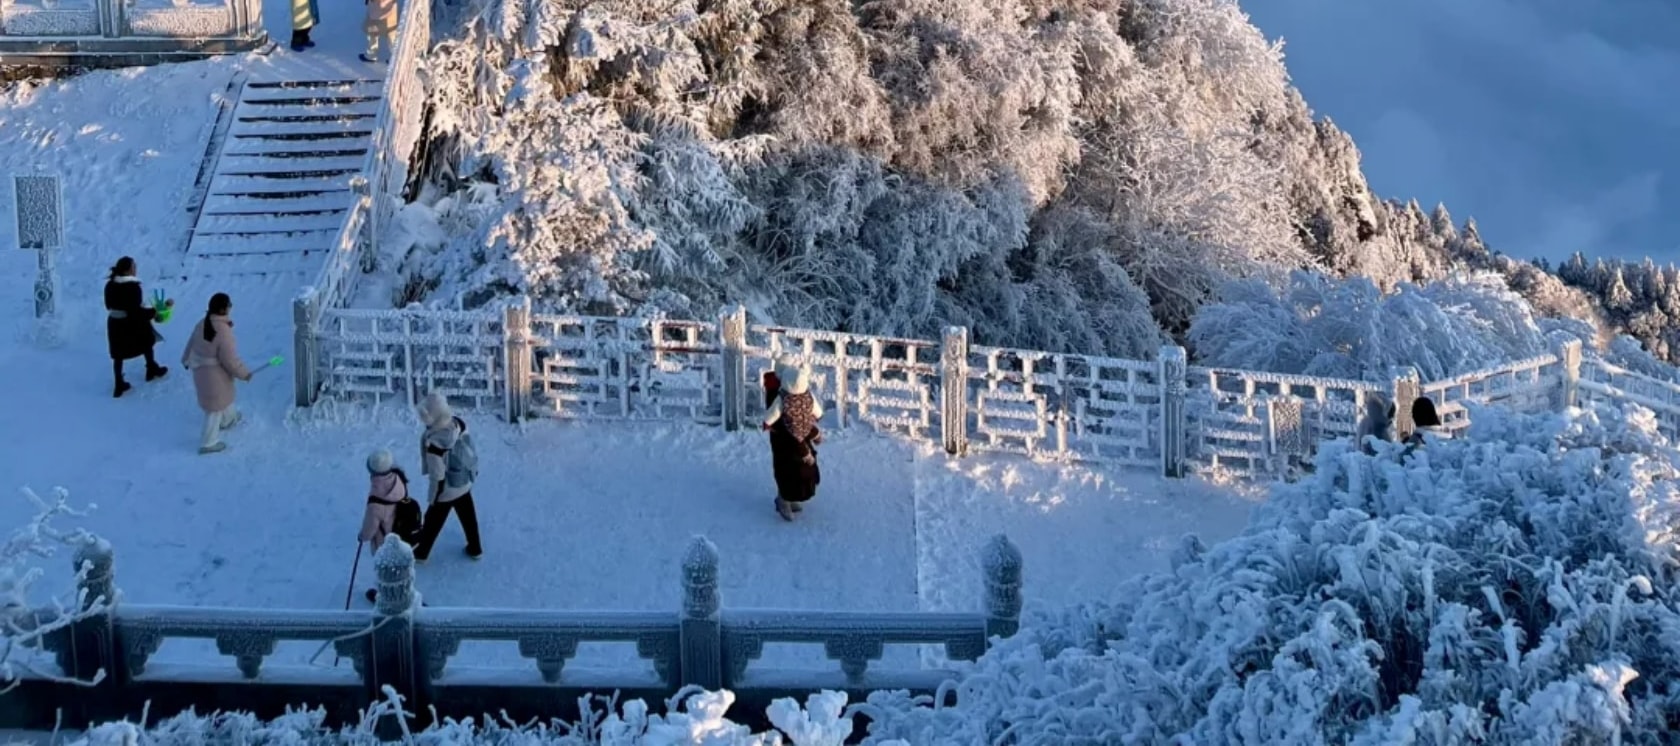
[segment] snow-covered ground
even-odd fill
[[[1,95],[0,174],[47,169],[65,176],[69,245],[59,258],[64,344],[46,349],[31,342],[34,254],[11,249],[0,254],[0,308],[17,343],[0,352],[0,390],[11,392],[8,416],[19,431],[0,452],[0,471],[16,486],[69,488],[74,501],[98,506],[85,524],[117,547],[117,581],[129,602],[260,607],[335,608],[343,605],[367,483],[363,459],[374,448],[389,447],[405,467],[416,469],[418,426],[406,410],[327,407],[299,415],[290,413],[290,370],[269,370],[239,391],[246,421],[229,434],[230,451],[205,458],[195,453],[200,413],[178,362],[185,335],[212,292],[230,292],[242,351],[251,361],[290,352],[290,283],[192,278],[178,285],[159,284],[182,257],[192,216],[185,210],[219,97],[236,68],[282,64],[255,57],[96,74]],[[521,428],[474,416],[484,470],[477,491],[487,556],[476,563],[459,554],[459,529],[452,527],[417,581],[430,604],[569,609],[670,609],[679,607],[678,563],[690,535],[705,534],[720,547],[726,606],[854,610],[979,609],[978,547],[993,533],[1007,532],[1025,552],[1028,605],[1052,605],[1106,595],[1122,578],[1166,567],[1166,553],[1186,531],[1213,541],[1235,534],[1245,524],[1250,504],[1233,490],[1198,482],[997,456],[950,459],[936,449],[858,431],[836,433],[823,450],[824,483],[818,499],[799,522],[785,525],[773,512],[768,450],[762,435],[689,425],[531,423]],[[143,385],[139,361],[130,365],[136,391],[113,401],[100,294],[107,267],[122,253],[139,258],[142,279],[178,300],[178,317],[161,327],[160,361],[175,368],[167,380]],[[166,642],[159,661],[213,657],[212,646]],[[4,497],[0,513],[13,526],[25,518],[26,502]],[[301,661],[315,646],[282,646],[279,657]],[[14,246],[11,220],[0,221],[0,246]],[[373,578],[365,560],[354,605]],[[66,576],[65,561],[53,561],[50,579]],[[491,657],[517,662],[511,649]],[[8,179],[0,203],[10,206]]]

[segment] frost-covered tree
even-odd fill
[[[66,490],[56,489],[49,500],[26,488],[22,492],[34,510],[34,516],[0,545],[0,695],[18,686],[26,675],[66,683],[94,685],[103,677],[102,671],[92,682],[70,679],[41,664],[45,639],[77,621],[106,611],[115,598],[81,598],[77,587],[90,568],[78,568],[75,578],[78,583],[66,591],[43,599],[34,596],[43,573],[39,565],[42,560],[56,558],[60,549],[76,550],[99,540],[82,530],[62,530],[53,524],[59,519],[79,517],[84,514],[70,506]]]
[[[1397,366],[1415,366],[1425,380],[1434,380],[1547,353],[1546,337],[1526,301],[1506,287],[1501,277],[1487,274],[1459,276],[1422,286],[1403,284],[1389,294],[1361,276],[1339,281],[1319,273],[1296,272],[1280,287],[1256,280],[1233,282],[1223,289],[1219,300],[1201,307],[1188,336],[1200,361],[1213,366],[1378,381],[1388,380]]]
[[[744,303],[759,320],[870,333],[932,335],[947,323],[971,326],[978,342],[1103,354],[1153,350],[1157,334],[1136,324],[1139,297],[1158,327],[1181,341],[1197,312],[1230,280],[1277,275],[1302,268],[1367,278],[1385,292],[1466,272],[1497,272],[1543,316],[1578,318],[1637,338],[1661,359],[1680,356],[1666,320],[1680,317],[1680,285],[1672,268],[1571,259],[1556,276],[1488,249],[1472,221],[1456,224],[1447,209],[1373,197],[1351,137],[1314,113],[1289,81],[1279,44],[1265,38],[1231,0],[470,0],[439,15],[441,42],[425,62],[432,123],[422,198],[397,221],[383,265],[401,274],[396,300],[476,307],[513,294],[530,294],[542,308],[584,313],[654,313],[710,318],[723,306]],[[1076,214],[1087,247],[1057,238]]]

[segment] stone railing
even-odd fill
[[[263,25],[261,0],[0,0],[0,54],[8,64],[129,65],[249,51],[269,43]]]
[[[412,308],[392,310],[330,308],[315,316],[300,298],[296,325],[297,405],[310,406],[320,397],[412,406],[432,390],[471,410],[499,409],[511,422],[531,417],[627,420],[683,420],[738,429],[762,412],[759,378],[784,358],[809,367],[830,429],[861,425],[943,445],[949,454],[988,451],[1145,467],[1173,476],[1204,469],[1260,477],[1284,476],[1310,460],[1321,440],[1380,432],[1390,403],[1400,402],[1390,434],[1398,440],[1411,432],[1410,402],[1424,395],[1438,402],[1449,433],[1467,426],[1466,401],[1529,409],[1561,406],[1563,385],[1581,376],[1580,343],[1563,344],[1556,353],[1435,382],[1421,383],[1415,370],[1400,370],[1386,383],[1188,366],[1184,349],[1168,345],[1152,362],[969,345],[967,329],[952,327],[939,342],[750,324],[739,307],[714,322],[534,314],[527,298],[498,310],[455,311]]]
[[[984,653],[990,638],[1015,634],[1021,610],[1021,553],[1001,534],[984,547],[985,611],[972,613],[727,610],[720,601],[718,552],[708,539],[694,538],[681,564],[682,604],[678,613],[433,608],[420,605],[410,547],[392,537],[374,558],[379,583],[375,609],[370,612],[228,609],[110,604],[108,610],[77,621],[46,639],[60,677],[100,682],[85,687],[41,677],[31,678],[0,700],[0,728],[48,728],[62,712],[65,726],[150,715],[154,720],[185,709],[247,711],[273,717],[289,706],[323,706],[342,723],[390,691],[402,696],[409,712],[448,717],[574,718],[580,697],[592,693],[662,700],[689,686],[732,689],[743,713],[761,713],[770,700],[828,689],[848,691],[859,699],[869,690],[900,689],[931,695],[957,674],[947,669],[876,667],[889,646],[939,646],[942,659],[971,662]],[[531,665],[522,669],[450,668],[464,642],[510,641]],[[89,567],[79,591],[87,604],[115,597],[111,549],[101,542],[78,552],[75,565]],[[648,666],[573,671],[568,665],[584,643],[630,644]],[[834,669],[776,669],[759,663],[767,644],[819,645]],[[221,665],[154,661],[163,642],[181,638],[213,640],[218,654],[234,659]],[[269,662],[283,641],[317,642],[350,662],[345,668]]]

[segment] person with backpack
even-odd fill
[[[395,465],[393,456],[389,451],[381,449],[367,457],[366,466],[371,478],[362,525],[358,540],[370,544],[372,551],[377,552],[387,537],[393,535],[412,546],[419,542],[422,532],[422,515],[418,503],[410,498],[408,487],[408,479],[404,471]],[[377,597],[377,589],[369,588],[365,594],[368,601],[375,602]]]
[[[823,414],[823,408],[810,390],[810,370],[790,359],[779,362],[774,378],[765,376],[767,411],[761,427],[770,433],[773,473],[777,488],[777,496],[774,502],[776,513],[786,521],[792,521],[814,495],[821,478],[815,446],[821,444],[822,436],[817,423]]]
[[[433,391],[425,398],[416,411],[425,427],[421,440],[421,455],[424,473],[428,480],[428,504],[422,521],[423,527],[414,555],[417,562],[426,562],[451,512],[458,516],[466,541],[465,553],[472,559],[479,559],[483,553],[472,489],[478,470],[476,449],[463,419],[455,416],[443,394]]]

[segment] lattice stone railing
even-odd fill
[[[1547,355],[1489,368],[1421,385],[1421,395],[1430,398],[1436,405],[1443,424],[1441,429],[1455,436],[1469,427],[1469,415],[1463,403],[1498,404],[1518,411],[1533,412],[1559,409],[1562,403],[1560,398],[1566,374],[1562,353]],[[1580,356],[1575,352],[1575,377],[1579,376]]]
[[[262,24],[262,6],[260,0],[0,0],[0,51],[28,56],[49,51],[58,52],[74,49],[84,53],[133,54],[210,49],[217,52],[231,52],[258,47],[268,38]],[[18,44],[32,41],[45,45],[38,51]]]
[[[1412,432],[1409,403],[1421,396],[1435,400],[1449,434],[1467,426],[1466,403],[1496,404],[1530,410],[1572,402],[1583,359],[1578,342],[1561,346],[1556,353],[1426,384],[1407,368],[1385,383],[1187,366],[1184,349],[1170,346],[1148,361],[970,345],[966,328],[951,327],[939,342],[748,324],[741,308],[724,314],[715,322],[533,314],[526,298],[495,311],[329,310],[316,317],[300,317],[297,326],[298,402],[309,405],[318,397],[415,403],[432,390],[477,409],[500,408],[511,421],[529,416],[625,420],[682,420],[740,429],[762,413],[761,377],[781,360],[806,368],[825,409],[824,427],[861,425],[943,445],[948,452],[988,451],[1156,468],[1175,477],[1196,466],[1256,477],[1284,476],[1310,462],[1320,440],[1386,433],[1399,440]],[[1663,389],[1640,383],[1659,402]],[[1608,377],[1618,368],[1594,367]]]
[[[1582,401],[1618,404],[1630,403],[1652,411],[1656,417],[1659,431],[1671,440],[1680,441],[1680,383],[1661,379],[1619,367],[1590,357],[1582,362],[1579,376],[1572,387],[1566,380],[1566,396],[1578,396]]]
[[[951,452],[997,451],[1160,468],[1173,475],[1194,464],[1258,476],[1279,476],[1309,459],[1320,440],[1378,432],[1369,420],[1395,402],[1428,394],[1439,401],[1451,432],[1462,428],[1463,402],[1512,403],[1527,407],[1557,397],[1559,354],[1424,385],[1404,370],[1389,384],[1184,366],[1183,350],[1169,346],[1155,362],[968,345],[966,329],[954,328],[939,342],[746,324],[739,310],[715,322],[533,315],[526,300],[496,312],[400,311],[337,311],[326,313],[309,340],[299,342],[320,356],[321,390],[334,397],[414,400],[434,389],[481,407],[498,400],[512,419],[530,415],[612,419],[679,419],[738,428],[763,406],[755,394],[762,374],[784,359],[808,368],[834,428],[860,424],[942,444]],[[1395,437],[1410,431],[1407,412],[1397,412]]]
[[[1217,469],[1256,475],[1278,475],[1310,458],[1320,440],[1360,436],[1361,423],[1375,400],[1380,400],[1384,409],[1393,396],[1380,385],[1359,381],[1271,373],[1192,367],[1190,373],[1191,456]]]
[[[192,703],[196,686],[238,686],[229,693],[272,691],[274,709],[301,701],[316,702],[359,689],[364,704],[394,690],[416,711],[430,706],[450,710],[459,695],[470,706],[472,689],[492,686],[504,697],[510,688],[541,686],[542,701],[554,701],[588,693],[633,690],[669,696],[687,685],[788,697],[828,688],[889,686],[931,693],[956,674],[943,668],[903,667],[871,670],[888,646],[942,645],[949,660],[973,661],[983,654],[991,637],[1013,635],[1020,623],[1022,564],[1020,551],[1000,534],[985,546],[982,564],[985,610],[969,613],[788,611],[723,609],[717,548],[702,536],[692,540],[681,563],[682,607],[676,612],[611,612],[428,608],[419,603],[411,548],[393,537],[376,553],[377,603],[373,612],[236,609],[94,604],[112,593],[114,565],[109,544],[97,543],[76,554],[76,565],[92,564],[80,587],[89,615],[47,634],[47,647],[57,655],[58,674],[88,679],[105,672],[98,686],[64,688],[81,712],[121,710],[124,704],[155,700]],[[474,667],[466,677],[453,674],[449,666],[464,642],[511,641],[539,676],[511,676],[522,669]],[[575,676],[565,667],[585,642],[629,643],[654,668],[654,676],[625,667]],[[341,671],[294,664],[266,665],[284,640],[318,642],[350,660],[359,683]],[[766,644],[791,642],[820,644],[833,669],[756,669]],[[233,663],[154,663],[163,642],[180,638],[214,640],[218,651]]]

